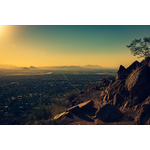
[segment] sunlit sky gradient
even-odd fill
[[[125,67],[129,66],[132,62],[136,60],[141,61],[136,56],[132,56],[130,50],[125,46],[130,44],[132,40],[150,36],[150,26],[130,26],[116,25],[112,26],[110,25],[106,26],[102,25],[88,26],[62,26],[60,25],[56,26],[50,25],[40,26],[30,25],[26,26],[22,25],[12,25],[4,26],[0,26],[0,64],[8,64],[15,65],[20,67],[39,66],[68,66],[75,65],[73,66],[95,65],[99,65],[103,67],[113,67],[118,68],[120,64],[124,65]]]

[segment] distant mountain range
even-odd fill
[[[98,69],[103,68],[101,66],[97,65],[91,65],[87,64],[89,65],[83,66],[83,68],[91,68]]]
[[[104,68],[98,65],[91,65],[89,64],[85,66],[51,66],[37,67],[32,66],[28,67],[18,67],[14,65],[12,65],[0,64],[0,69],[18,69],[16,70],[21,69],[25,69],[25,70],[29,69],[30,70],[35,69],[33,70],[37,69],[35,70],[41,69],[48,70],[46,69],[53,70],[78,70],[78,71],[82,70],[86,70],[89,69],[87,70],[91,69],[89,70],[94,69],[99,69],[97,70],[102,69],[110,69],[108,68]]]
[[[91,69],[89,70],[94,69],[104,69],[100,66],[96,65],[87,65],[85,66],[56,66],[48,67],[50,66],[44,67],[40,67],[41,69],[45,69],[58,70],[78,70],[78,71],[82,70],[86,70],[89,69],[87,70]]]
[[[0,64],[0,68],[5,69],[9,69],[18,68],[18,67],[14,65],[4,64]]]

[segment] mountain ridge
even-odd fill
[[[19,67],[14,65],[6,64],[0,64],[0,69],[17,69],[22,68],[35,69],[33,68],[40,69],[68,69],[66,70],[71,69],[80,69],[78,70],[83,69],[117,69],[115,68],[108,68],[97,65],[90,65],[90,64],[83,66],[76,66],[72,65],[68,66],[49,66],[37,67],[33,66],[27,67]]]

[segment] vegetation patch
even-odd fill
[[[65,99],[69,100],[70,101],[71,101],[80,94],[79,93],[79,92],[74,91],[66,94],[65,95]]]

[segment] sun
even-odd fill
[[[0,36],[4,36],[4,32],[6,34],[5,30],[5,26],[4,25],[0,25]]]
[[[0,25],[0,31],[2,31],[3,27],[3,25]]]
[[[1,35],[4,29],[4,25],[0,25],[0,33]]]

